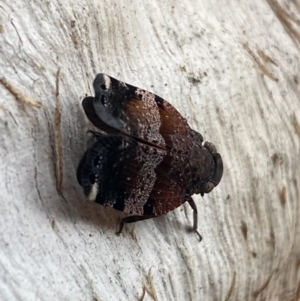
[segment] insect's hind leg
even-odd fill
[[[121,233],[125,223],[131,223],[143,220],[149,219],[154,217],[153,215],[149,215],[145,216],[141,215],[132,215],[134,216],[129,216],[122,219],[120,223],[119,229],[116,233],[116,235],[119,235]]]
[[[193,229],[198,236],[201,242],[202,238],[201,234],[198,232],[197,228],[198,230],[198,214],[197,207],[192,197],[190,195],[187,199],[188,202],[193,210]]]

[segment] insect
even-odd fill
[[[93,125],[98,128],[98,132],[90,131],[95,139],[95,143],[84,153],[77,170],[77,179],[87,199],[118,210],[131,214],[121,220],[117,234],[120,234],[125,223],[130,223],[155,217],[166,213],[178,207],[187,201],[193,209],[193,230],[201,237],[197,229],[197,208],[191,195],[208,193],[219,184],[223,173],[223,164],[222,159],[215,146],[209,142],[204,143],[202,135],[190,128],[186,120],[172,105],[162,98],[152,93],[120,81],[105,74],[98,74],[93,83],[96,96],[83,98],[82,105],[86,115]]]

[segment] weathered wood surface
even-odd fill
[[[300,99],[300,66],[299,57],[300,29],[300,1],[294,1],[182,1],[14,1],[2,0],[0,7],[0,134],[0,196],[1,204],[0,233],[0,290],[1,300],[221,300],[299,300],[300,291],[300,205]],[[224,175],[221,184],[205,198],[195,197],[199,212],[199,230],[205,239],[199,244],[196,236],[189,232],[192,222],[192,213],[188,204],[164,216],[151,220],[128,225],[119,238],[115,234],[121,215],[114,211],[85,201],[75,176],[78,161],[86,148],[88,139],[86,132],[91,126],[85,118],[80,103],[85,94],[92,95],[92,79],[99,71],[152,91],[170,101],[188,120],[191,126],[216,145],[224,160]]]

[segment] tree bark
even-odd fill
[[[300,300],[300,209],[299,205],[300,189],[300,76],[299,48],[300,38],[300,1],[295,1],[175,1],[77,1],[13,1],[3,0],[0,9],[0,134],[0,197],[1,201],[0,236],[0,300],[207,300]],[[215,144],[223,159],[224,173],[220,185],[203,198],[195,196],[199,217],[199,231],[203,237],[202,242],[191,232],[193,213],[188,204],[160,217],[127,225],[119,237],[114,234],[123,215],[113,210],[86,201],[76,178],[76,167],[88,144],[87,130],[92,128],[80,106],[84,95],[93,95],[92,80],[100,71],[134,85],[154,92],[167,100],[179,110],[193,128]]]

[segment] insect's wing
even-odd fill
[[[85,152],[77,168],[77,181],[83,188],[84,193],[89,200],[101,203],[106,202],[108,206],[113,206],[114,197],[121,193],[117,182],[119,171],[124,161],[130,153],[129,151],[130,147],[122,147],[123,139],[119,136],[103,136],[99,135],[96,142]],[[112,193],[110,201],[110,194],[103,200],[103,194],[106,190]],[[125,153],[127,149],[128,154]]]
[[[83,100],[83,107],[87,116],[96,127],[108,133],[114,133],[118,131],[125,134],[161,148],[170,147],[174,144],[183,142],[179,138],[188,135],[190,128],[187,122],[173,106],[159,96],[131,85],[121,82],[116,79],[104,74],[98,74],[95,79],[93,84],[95,91],[95,97],[88,97]]]
[[[156,216],[167,212],[174,209],[185,202],[185,197],[184,190],[175,179],[171,179],[169,174],[170,168],[164,161],[166,155],[166,151],[138,142],[134,139],[129,137],[119,135],[117,136],[99,136],[97,142],[90,148],[85,153],[78,167],[77,174],[77,178],[79,183],[83,188],[84,193],[89,200],[132,214],[137,215]]]
[[[102,131],[114,135],[112,134],[116,134],[120,132],[119,130],[112,127],[107,124],[100,119],[95,110],[93,103],[95,98],[93,97],[87,97],[83,99],[82,104],[84,110],[86,115],[89,119],[96,127]]]
[[[162,161],[155,171],[157,176],[152,190],[145,206],[146,212],[147,214],[151,214],[157,216],[164,214],[175,209],[187,201],[187,199],[190,195],[186,191],[185,187],[179,184],[185,184],[183,182],[179,183],[180,179],[172,176],[172,168],[166,161]],[[185,181],[185,179],[182,180]]]
[[[115,136],[99,136],[94,144],[86,152],[81,160],[77,170],[77,179],[79,183],[83,188],[84,193],[89,200],[95,201],[103,205],[112,207],[119,210],[134,214],[143,214],[143,207],[147,201],[156,180],[156,176],[155,169],[163,159],[164,151],[143,144],[138,142],[133,138],[121,135]]]

